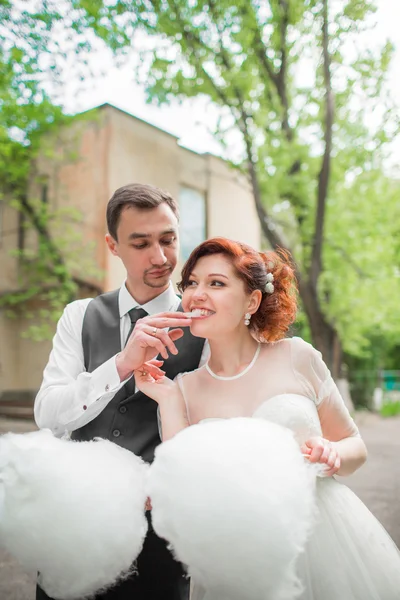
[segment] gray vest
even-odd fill
[[[148,462],[153,461],[155,448],[160,442],[157,419],[157,403],[139,391],[132,394],[127,385],[121,388],[98,416],[86,425],[72,432],[71,438],[78,441],[89,441],[96,437],[108,439],[133,452]],[[93,371],[121,350],[120,327],[120,319],[118,301],[119,289],[96,297],[89,303],[83,320],[82,339],[85,367],[88,373]],[[193,370],[198,367],[205,339],[193,337],[188,328],[183,328],[184,336],[175,342],[179,355],[171,355],[164,363],[163,369],[171,380],[179,373]]]

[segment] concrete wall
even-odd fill
[[[209,236],[222,236],[247,243],[257,249],[261,249],[261,233],[260,226],[249,185],[246,180],[232,171],[225,162],[218,158],[209,155],[208,159],[210,176],[208,197],[209,221]]]
[[[6,316],[4,312],[0,312],[0,396],[5,393],[17,397],[16,392],[27,393],[31,399],[40,385],[42,378],[42,373],[51,349],[51,341],[49,340],[39,342],[22,336],[32,322],[24,314],[12,319]]]
[[[11,252],[18,248],[18,237],[19,221],[18,212],[14,209],[10,207],[6,200],[0,201],[0,293],[11,290],[15,290],[18,286],[18,262],[17,258],[12,256]]]
[[[3,311],[0,311],[0,394],[3,390],[10,389],[15,389],[18,384],[17,376],[18,372],[17,364],[20,358],[19,349],[19,340],[20,332],[17,320],[7,318]]]

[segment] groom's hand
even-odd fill
[[[124,349],[117,355],[116,362],[117,370],[120,377],[120,381],[123,381],[132,375],[133,371],[137,369],[146,362],[153,359],[159,354],[166,360],[169,353],[176,355],[178,351],[174,342],[183,335],[182,327],[186,327],[190,326],[192,321],[191,317],[184,313],[180,312],[166,312],[151,316],[148,316],[138,320],[130,336]],[[167,331],[164,328],[177,328]]]

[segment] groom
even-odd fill
[[[170,279],[178,259],[178,206],[168,193],[149,185],[131,184],[117,189],[107,205],[107,245],[112,254],[120,258],[127,272],[127,279],[120,289],[101,295],[94,299],[77,300],[67,306],[58,324],[52,350],[34,406],[36,423],[41,428],[49,428],[58,436],[70,431],[73,440],[87,441],[97,436],[108,439],[151,462],[160,439],[157,421],[157,404],[135,388],[133,371],[147,361],[159,354],[166,359],[162,368],[171,379],[179,373],[196,369],[205,357],[204,341],[191,335],[189,328],[190,320],[183,314],[174,314],[180,307],[180,301],[174,292]],[[164,541],[157,536],[151,526],[151,514],[148,510],[149,531],[137,563],[138,574],[97,596],[95,600],[189,600],[189,583],[180,564],[174,560]],[[44,591],[38,585],[36,600],[49,600]]]

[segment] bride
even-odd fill
[[[272,421],[292,430],[303,454],[312,463],[320,463],[325,466],[325,476],[317,481],[317,501],[318,513],[312,533],[296,568],[302,585],[301,600],[394,600],[400,598],[400,553],[387,533],[356,495],[335,479],[334,475],[349,475],[362,466],[367,456],[366,447],[319,352],[300,338],[284,338],[297,313],[294,273],[285,256],[273,252],[259,253],[246,245],[223,238],[216,238],[204,242],[195,249],[184,267],[181,284],[183,310],[193,313],[191,330],[194,335],[208,339],[211,353],[208,363],[195,371],[179,375],[174,382],[143,365],[135,374],[136,385],[159,404],[163,441],[173,437],[183,429],[210,419],[226,419],[234,417],[252,417]],[[196,599],[204,596],[194,581],[193,595]]]

